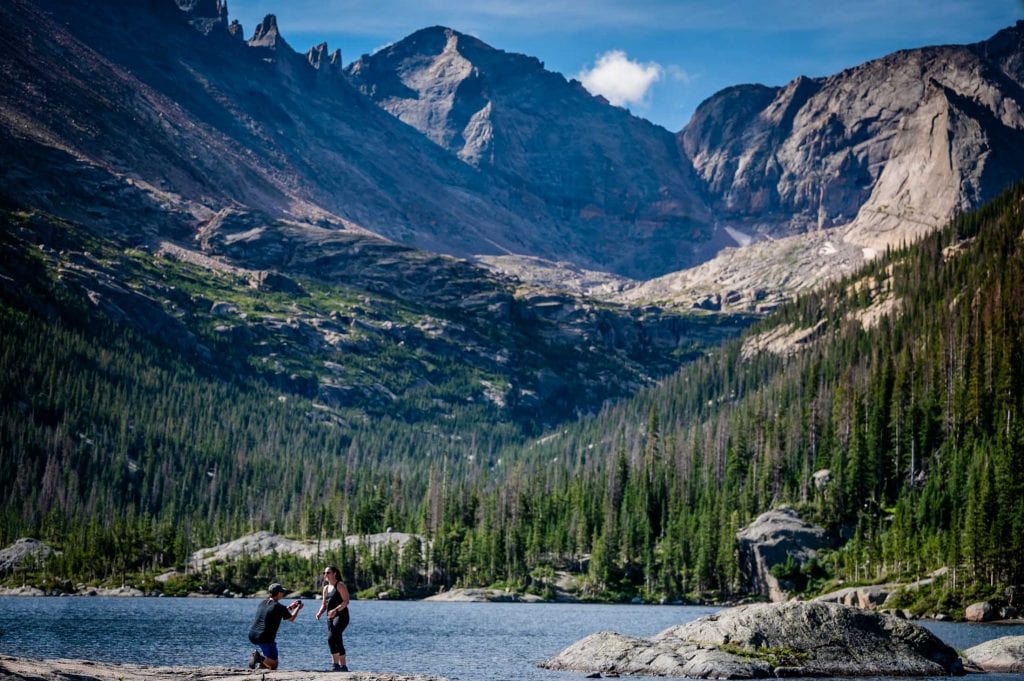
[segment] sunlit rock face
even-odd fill
[[[901,51],[823,79],[798,78],[782,88],[747,85],[725,89],[701,105],[679,139],[707,188],[715,214],[736,229],[778,237],[809,230],[845,226],[847,240],[874,248],[915,238],[945,221],[955,211],[979,206],[1019,176],[1024,152],[1024,102],[1021,97],[1023,23],[975,45],[934,47]]]

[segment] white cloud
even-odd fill
[[[593,67],[580,72],[577,77],[590,93],[603,95],[612,105],[621,106],[642,103],[651,86],[661,78],[664,70],[658,63],[650,62],[645,64],[630,60],[625,52],[620,50],[613,50],[600,55]]]

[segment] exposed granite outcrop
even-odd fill
[[[770,571],[772,567],[792,559],[801,567],[817,555],[817,551],[832,546],[824,529],[801,520],[797,512],[790,507],[786,506],[761,514],[749,525],[737,533],[739,553],[740,572],[748,590],[768,597],[773,603],[787,599],[786,591],[775,576]]]
[[[395,550],[400,552],[401,548],[414,536],[425,542],[421,536],[400,532],[388,532],[363,535],[351,535],[341,538],[329,538],[318,542],[295,540],[266,531],[258,531],[212,547],[201,548],[190,555],[189,564],[192,569],[203,569],[215,562],[228,562],[237,560],[244,555],[255,558],[266,556],[272,553],[297,555],[306,558],[311,558],[321,553],[335,550],[343,544],[354,546],[366,545],[374,553],[386,544],[395,544]]]
[[[486,602],[525,602],[529,603],[543,601],[541,597],[530,594],[519,594],[498,589],[476,588],[458,588],[438,593],[424,599],[428,601],[484,603]]]
[[[764,604],[737,607],[665,630],[650,639],[631,637],[609,632],[596,633],[571,646],[541,665],[553,669],[637,675],[684,676],[695,678],[765,678],[777,676],[927,676],[963,673],[958,654],[925,629],[892,616],[865,612],[854,608],[832,604],[796,603]]]
[[[53,548],[36,538],[23,537],[18,539],[12,544],[0,550],[0,575],[6,574],[29,562],[44,561],[53,553]]]

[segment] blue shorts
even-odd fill
[[[260,649],[264,657],[268,659],[277,661],[279,658],[278,649],[276,643],[258,643],[257,645]]]

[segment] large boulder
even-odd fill
[[[598,632],[576,643],[541,665],[550,669],[641,675],[680,676],[695,678],[764,678],[776,676],[931,676],[963,672],[957,652],[922,627],[889,615],[868,612],[839,604],[794,602],[741,606],[664,630],[650,639],[630,637],[610,632]]]
[[[1024,673],[1024,636],[1006,636],[985,642],[964,651],[964,655],[969,665],[985,672],[1004,673]]]
[[[737,534],[741,575],[748,590],[766,596],[773,602],[781,602],[787,598],[786,591],[770,571],[774,565],[784,563],[791,558],[802,566],[817,555],[817,551],[830,546],[825,529],[803,521],[794,509],[784,506],[762,514],[756,520]]]
[[[999,612],[995,605],[987,601],[970,604],[965,610],[965,620],[972,622],[987,622],[998,618]]]

